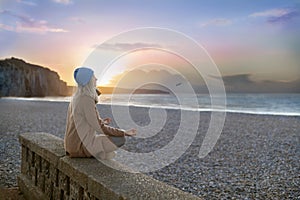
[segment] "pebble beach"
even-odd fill
[[[222,133],[213,150],[204,158],[198,158],[199,150],[207,130],[211,116],[211,112],[201,112],[198,133],[190,146],[181,157],[171,164],[157,171],[146,173],[150,176],[182,190],[193,194],[205,199],[300,199],[300,116],[282,116],[227,113]],[[16,177],[20,172],[20,148],[18,138],[19,134],[27,132],[48,132],[63,139],[64,135],[68,102],[31,101],[2,98],[0,102],[1,131],[0,136],[0,188],[17,187]],[[174,137],[180,122],[180,110],[170,109],[167,112],[167,119],[161,131],[156,135],[147,140],[139,138],[129,138],[123,149],[134,152],[149,152],[164,146]],[[140,107],[130,107],[130,114],[136,123],[142,126],[149,124],[149,109]],[[113,118],[109,105],[98,105],[101,116]],[[111,126],[116,126],[114,120]]]

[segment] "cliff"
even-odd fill
[[[11,96],[32,97],[55,96],[65,96],[69,95],[68,88],[66,82],[62,81],[57,73],[46,68],[40,66],[27,63],[23,60],[11,57],[11,59],[0,60],[0,96]]]

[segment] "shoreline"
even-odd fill
[[[231,198],[246,199],[244,198],[257,199],[274,198],[283,199],[300,197],[300,179],[299,174],[300,169],[300,154],[299,143],[300,117],[294,116],[259,115],[235,113],[227,113],[224,127],[221,135],[212,152],[206,157],[201,159],[197,156],[208,127],[211,112],[201,112],[200,121],[196,138],[180,158],[173,163],[157,171],[146,173],[148,175],[182,190],[207,199]],[[20,162],[20,148],[17,135],[24,132],[47,132],[62,138],[64,135],[66,115],[68,102],[26,101],[0,100],[1,118],[1,145],[0,170],[1,178],[0,187],[16,187],[16,176],[19,172]],[[129,138],[123,149],[134,152],[150,152],[164,147],[174,137],[180,121],[180,114],[178,110],[167,110],[167,119],[163,128],[154,136],[145,140],[138,138]],[[139,126],[145,126],[151,122],[148,114],[149,108],[135,107],[129,107],[133,119]],[[110,106],[101,104],[97,106],[102,117],[112,117]],[[114,121],[111,126],[117,126]]]
[[[284,116],[299,117],[300,113],[283,112],[263,111],[240,110],[228,109],[219,109],[201,108],[179,107],[160,105],[156,105],[136,104],[130,104],[116,103],[112,104],[108,103],[101,103],[101,102],[96,105],[112,106],[110,105],[117,106],[127,106],[139,108],[152,108],[156,109],[177,110],[182,110],[194,112],[220,112],[242,114],[256,115],[277,116]],[[62,100],[61,97],[28,97],[30,98],[24,97],[2,97],[0,99],[7,100],[12,101],[10,100],[18,101],[22,101],[43,102],[50,102],[67,103],[69,102],[71,97],[63,97],[69,99]]]

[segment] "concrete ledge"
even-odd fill
[[[18,181],[20,189],[24,194],[27,199],[110,199],[201,199],[188,193],[187,193],[140,173],[134,173],[119,171],[109,167],[97,160],[92,158],[71,158],[65,155],[63,144],[63,140],[50,134],[44,133],[26,133],[20,135],[20,142],[22,146],[22,154],[21,173],[18,177]],[[120,163],[112,161],[107,161],[117,165]]]
[[[65,156],[64,144],[62,139],[50,134],[41,132],[39,133],[26,133],[22,134],[19,138],[20,143],[30,149],[31,151],[37,153],[35,154],[43,155],[43,158],[52,163],[55,165],[58,163],[59,158]]]

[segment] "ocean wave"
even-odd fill
[[[276,95],[278,96],[271,95],[269,99],[267,97],[269,96],[263,96],[265,101],[262,101],[262,95],[258,94],[259,99],[253,98],[251,104],[248,102],[244,102],[243,99],[235,95],[233,99],[232,97],[227,98],[227,103],[226,107],[218,106],[210,106],[208,97],[201,96],[202,102],[204,97],[206,103],[201,105],[201,104],[195,106],[187,105],[181,105],[174,101],[173,97],[169,97],[169,99],[164,96],[164,100],[160,105],[158,100],[153,103],[153,99],[146,99],[150,96],[144,95],[145,96],[138,95],[139,98],[132,101],[126,102],[126,97],[120,95],[117,101],[111,102],[111,98],[107,95],[102,98],[102,102],[98,103],[101,105],[126,106],[152,108],[162,109],[179,110],[202,112],[215,112],[238,113],[246,114],[265,115],[292,116],[300,116],[300,108],[297,109],[298,102],[300,102],[300,95],[297,94],[293,96],[294,99],[289,98],[284,100],[284,105],[283,102],[283,95]],[[22,97],[2,97],[1,99],[13,100],[30,101],[62,102],[69,102],[71,99],[71,97],[32,97],[28,98]],[[153,96],[150,97],[159,98],[159,96]],[[287,100],[292,101],[287,103]]]

